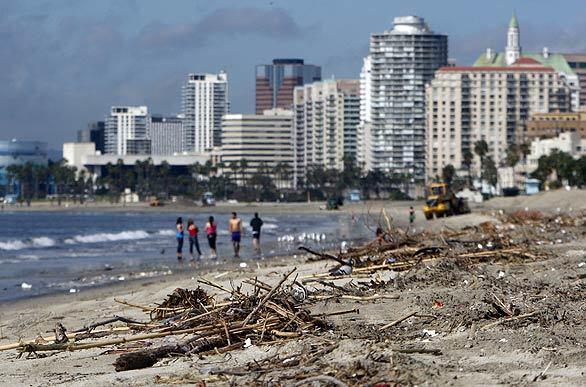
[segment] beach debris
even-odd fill
[[[77,293],[77,289],[73,288],[70,288],[69,291],[69,293]]]
[[[351,258],[342,265],[337,268],[332,270],[330,273],[333,276],[339,276],[348,275],[352,274],[353,270],[354,260]]]
[[[21,288],[25,290],[31,289],[32,287],[32,285],[28,283],[24,282],[21,283]]]
[[[55,341],[54,339],[55,344],[62,344],[68,342],[69,340],[66,334],[66,328],[60,323],[56,323],[55,326],[54,330],[55,336]]]
[[[333,277],[327,267],[321,272],[294,276],[296,269],[287,272],[272,284],[251,277],[236,283],[226,280],[221,284],[213,281],[234,272],[226,271],[210,279],[200,278],[196,289],[177,288],[160,302],[141,305],[124,300],[115,300],[121,304],[141,310],[146,314],[145,321],[136,321],[118,317],[96,323],[65,335],[69,341],[61,343],[51,337],[40,337],[37,342],[24,341],[4,346],[0,350],[13,348],[28,355],[43,351],[72,351],[103,347],[119,354],[113,366],[119,371],[149,367],[166,357],[197,355],[193,361],[202,356],[221,354],[253,347],[246,356],[254,355],[254,361],[233,364],[227,368],[210,370],[210,375],[224,377],[219,381],[246,384],[287,381],[291,384],[311,380],[315,383],[326,383],[325,374],[344,385],[361,385],[372,379],[385,363],[397,369],[401,354],[426,354],[439,356],[445,348],[427,348],[433,337],[454,332],[468,332],[468,338],[473,341],[477,331],[504,326],[507,330],[534,324],[545,327],[566,319],[571,322],[568,316],[552,315],[551,309],[558,306],[555,293],[528,293],[519,297],[509,291],[512,282],[519,278],[509,264],[521,264],[547,258],[552,251],[537,247],[536,241],[565,242],[584,235],[584,230],[575,227],[576,219],[558,213],[554,216],[531,211],[509,214],[499,210],[498,221],[491,221],[457,230],[446,227],[432,232],[404,230],[394,226],[390,217],[381,215],[382,238],[363,244],[332,251],[319,251],[301,246],[308,255],[298,256],[310,260],[336,261],[335,272],[347,265],[351,271]],[[395,320],[360,325],[351,334],[382,346],[369,349],[366,357],[344,367],[333,367],[329,362],[341,353],[322,358],[337,348],[337,340],[347,335],[347,322],[355,320],[359,308],[337,303],[344,300],[355,304],[403,297],[402,291],[412,296],[424,281],[451,288],[466,285],[465,292],[482,291],[481,295],[465,301],[455,299],[451,292],[438,291],[416,300],[412,311],[398,312]],[[400,347],[406,336],[417,340],[415,348],[390,348],[387,343]],[[345,325],[329,325],[327,317],[344,315]],[[302,350],[282,350],[290,339],[304,346]],[[272,345],[278,348],[262,348],[267,358],[256,358],[256,347]],[[480,263],[500,263],[506,264],[487,271]],[[564,289],[559,292],[578,298],[583,296],[572,287],[572,293]],[[395,354],[386,360],[381,350],[383,345]],[[308,233],[304,240],[319,238]],[[584,268],[584,262],[571,265]]]
[[[239,265],[240,268],[245,268],[249,265],[245,262],[241,262]]]

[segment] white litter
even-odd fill
[[[123,276],[119,276],[118,279],[118,281],[124,281],[125,279],[125,277]]]
[[[252,343],[250,338],[247,338],[244,343],[243,346],[243,348],[247,348],[252,346]]]
[[[584,267],[586,264],[586,262],[582,262],[578,264],[578,267]]]
[[[69,293],[76,293],[77,291],[77,289],[71,288],[69,291]]]
[[[246,268],[248,266],[246,262],[242,262],[239,264],[240,268]]]
[[[505,272],[501,271],[498,272],[498,277],[501,278],[503,278],[505,276]]]
[[[424,329],[422,332],[424,337],[434,337],[438,335],[438,333],[434,330],[430,330]]]
[[[31,289],[32,287],[32,285],[25,282],[24,281],[21,285],[21,288],[24,289]]]
[[[508,340],[504,338],[502,339],[501,339],[498,341],[504,343],[508,342]]]

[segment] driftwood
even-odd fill
[[[245,319],[242,324],[242,326],[245,326],[250,320],[258,311],[273,295],[281,286],[294,271],[296,271],[296,268],[293,268],[289,273],[285,275],[283,279],[273,288],[269,292],[263,299],[249,314]]]
[[[411,317],[415,316],[418,312],[413,312],[399,319],[381,327],[380,329],[379,327],[379,331],[382,331],[399,324],[400,323],[410,318]]]
[[[197,354],[221,346],[225,343],[224,339],[217,337],[208,338],[194,337],[179,343],[171,345],[167,345],[152,349],[146,349],[123,354],[118,357],[113,364],[117,372],[151,367],[161,359],[169,356]]]

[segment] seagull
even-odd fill
[[[343,253],[347,253],[348,251],[348,243],[346,241],[342,241],[341,243],[340,252]]]
[[[346,263],[337,268],[330,271],[330,275],[335,276],[339,276],[348,275],[352,274],[353,269],[354,261],[351,257]]]

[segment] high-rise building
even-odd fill
[[[507,35],[507,44],[504,52],[495,52],[489,47],[485,53],[479,56],[474,65],[480,67],[502,67],[514,64],[521,58],[528,58],[536,61],[544,66],[553,68],[557,72],[566,79],[566,83],[572,90],[571,96],[572,110],[578,111],[581,103],[579,78],[576,71],[569,63],[571,60],[561,54],[551,53],[548,48],[544,47],[541,53],[528,53],[522,51],[520,41],[520,25],[514,13],[509,23]]]
[[[150,154],[150,141],[147,136],[147,126],[148,108],[145,106],[113,106],[109,115],[105,121],[105,150],[107,154],[128,155]]]
[[[426,114],[427,118],[427,166],[426,171],[428,179],[440,176],[443,167],[449,164],[460,170],[463,166],[463,155],[468,151],[474,154],[474,144],[481,139],[487,142],[490,156],[498,166],[504,159],[508,145],[516,142],[518,129],[533,113],[553,111],[570,111],[570,102],[571,88],[566,84],[566,79],[551,67],[547,67],[532,58],[520,57],[512,65],[499,67],[493,66],[443,67],[436,72],[435,78],[427,88]],[[473,167],[477,172],[479,168],[479,159],[475,156]]]
[[[354,160],[356,156],[356,132],[360,117],[359,80],[327,80],[296,87],[294,91],[294,119],[295,159],[295,185],[300,178],[305,178],[308,170],[311,166],[319,166],[325,169],[343,169],[345,156]]]
[[[221,146],[221,124],[222,116],[228,113],[230,109],[228,83],[228,75],[223,71],[217,74],[189,74],[187,80],[182,89],[182,109],[184,117],[183,126],[183,151],[201,153],[210,151],[215,147]]]
[[[95,150],[104,153],[105,151],[104,143],[105,129],[105,123],[106,122],[102,121],[89,122],[87,129],[79,130],[77,133],[77,143],[93,142],[95,145]]]
[[[563,54],[563,57],[567,60],[569,67],[577,74],[580,88],[579,103],[581,109],[584,109],[586,106],[586,53],[576,53],[572,54]]]
[[[292,111],[279,109],[266,110],[263,114],[228,114],[223,117],[222,144],[222,160],[224,168],[228,168],[238,183],[243,184],[256,173],[265,169],[279,188],[289,188],[292,182],[293,172],[293,154]],[[243,164],[245,166],[244,170],[239,170]],[[234,170],[230,170],[230,166],[236,166]]]
[[[433,77],[436,70],[448,63],[448,39],[446,35],[438,34],[431,31],[423,19],[414,15],[394,18],[394,28],[383,32],[372,34],[370,40],[370,56],[372,63],[370,94],[372,110],[371,149],[372,168],[411,175],[415,181],[423,180],[425,172],[425,86]]]
[[[168,117],[156,115],[149,116],[147,128],[147,136],[151,142],[151,155],[171,155],[182,152],[183,132],[183,126],[182,119],[175,116]]]
[[[256,65],[256,91],[255,106],[256,114],[262,114],[263,110],[278,108],[291,109],[293,102],[293,89],[297,86],[315,82],[321,80],[321,67],[315,65],[305,64],[303,59],[274,59],[272,64]]]
[[[371,94],[372,76],[372,61],[370,55],[364,58],[359,80],[360,90],[360,95],[359,124],[357,127],[357,154],[356,158],[359,166],[365,171],[369,171],[373,169],[372,160],[372,101]]]

